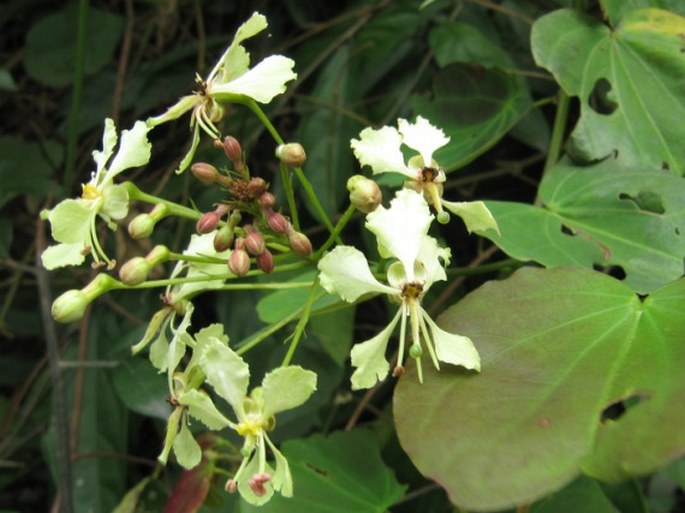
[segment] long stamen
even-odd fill
[[[266,472],[266,450],[264,436],[265,436],[262,431],[259,435],[258,447],[259,455],[259,473],[262,474]]]
[[[417,311],[418,306],[416,300],[412,300],[409,306],[410,310],[411,323],[412,331],[412,342],[413,346],[421,347],[420,342],[420,337],[419,333],[420,327],[420,318]],[[415,358],[417,369],[419,382],[423,384],[423,377],[421,361],[421,357],[419,356]]]
[[[440,371],[439,363],[434,349],[432,340],[429,333],[427,324],[425,320],[424,316],[428,314],[421,308],[421,314],[420,321],[421,331],[424,339],[426,343],[426,346],[436,369]]]
[[[212,138],[215,139],[220,138],[220,133],[218,129],[214,125],[209,118],[207,114],[206,110],[204,106],[199,108],[196,116],[195,116],[199,126]]]

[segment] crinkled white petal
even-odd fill
[[[420,308],[421,315],[429,327],[437,358],[441,361],[446,363],[463,366],[464,368],[480,371],[480,357],[472,342],[468,337],[450,333],[438,327],[437,325],[424,310]]]
[[[266,58],[254,67],[230,82],[211,85],[208,93],[214,96],[222,94],[238,94],[247,96],[261,103],[268,103],[276,96],[285,92],[286,88],[286,83],[297,78],[297,74],[292,71],[295,64],[293,60],[283,56],[275,55]]]
[[[433,153],[438,149],[445,145],[450,141],[450,137],[447,137],[442,130],[432,125],[429,121],[419,115],[413,125],[404,119],[399,119],[398,122],[399,131],[402,135],[403,143],[409,147],[419,152],[423,159],[424,167],[431,167]]]
[[[96,164],[96,174],[99,174],[102,169],[104,169],[113,152],[117,142],[118,136],[114,122],[111,118],[106,118],[104,126],[102,142],[102,150],[95,150],[91,153]]]
[[[400,317],[402,311],[400,308],[397,313],[387,327],[374,337],[364,342],[355,345],[351,351],[351,363],[356,369],[351,377],[351,385],[354,390],[369,388],[373,387],[377,382],[383,379],[387,376],[390,366],[385,357],[386,348],[393,331]]]
[[[148,141],[147,134],[150,128],[144,121],[137,121],[130,130],[123,130],[121,136],[121,140],[117,154],[112,161],[102,182],[106,182],[110,181],[118,174],[127,169],[144,165],[150,161],[152,147],[150,142]]]
[[[447,247],[440,247],[436,239],[426,235],[420,245],[420,249],[416,260],[422,265],[425,282],[424,287],[424,293],[430,286],[437,281],[443,281],[447,279],[445,271],[445,266],[449,264],[451,256],[451,250]]]
[[[221,82],[225,82],[244,73],[249,65],[249,56],[245,50],[240,44],[245,40],[252,37],[266,29],[268,25],[266,18],[258,12],[254,12],[251,17],[242,24],[237,30],[230,46],[224,53],[208,76],[207,82],[214,81]]]
[[[275,459],[275,470],[271,481],[273,488],[281,493],[285,497],[292,497],[293,493],[293,480],[287,459],[273,443],[265,433],[264,438],[274,455]]]
[[[421,193],[405,188],[397,192],[388,209],[380,207],[373,212],[367,215],[366,227],[376,235],[380,254],[384,257],[395,256],[404,266],[408,281],[414,281],[414,264],[433,217],[425,200]]]
[[[361,296],[368,293],[382,293],[394,295],[398,294],[397,290],[383,284],[374,278],[369,268],[367,260],[363,253],[351,246],[338,246],[326,255],[317,263],[320,271],[320,284],[329,293],[338,295],[347,302],[354,302]]]
[[[83,242],[78,242],[74,243],[63,243],[50,246],[44,250],[41,256],[42,263],[46,270],[51,270],[66,266],[76,266],[81,264],[85,261],[85,256],[83,252],[84,246]]]
[[[408,168],[401,150],[402,139],[400,133],[393,127],[384,126],[379,129],[374,129],[370,127],[365,128],[360,134],[360,139],[351,139],[351,146],[356,157],[362,166],[367,165],[371,167],[373,174],[388,172],[397,172],[413,179],[417,178],[416,173]]]
[[[498,225],[492,214],[483,201],[461,202],[451,202],[442,200],[442,206],[449,211],[462,218],[470,234],[472,232],[482,234],[490,229],[500,233]]]

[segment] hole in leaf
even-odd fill
[[[618,420],[630,410],[638,405],[645,400],[649,399],[651,395],[649,392],[641,391],[634,391],[629,393],[624,397],[610,403],[602,411],[600,417],[600,422],[605,423]]]
[[[668,162],[667,161],[663,161],[662,164],[662,170],[668,171],[670,170],[670,166]]]
[[[663,206],[662,200],[660,195],[651,191],[641,191],[635,196],[625,193],[619,193],[619,199],[624,200],[632,201],[640,210],[656,214],[664,214],[665,210]]]
[[[626,276],[625,271],[622,266],[604,266],[593,264],[593,269],[599,272],[606,274],[619,280],[623,280]]]
[[[677,226],[674,230],[676,235],[678,235],[678,237],[681,233],[680,229]]]
[[[594,87],[588,98],[588,103],[593,110],[599,114],[604,115],[610,115],[618,108],[618,104],[610,98],[612,87],[609,81],[604,78],[600,78],[596,82]]]
[[[575,234],[573,230],[564,224],[561,224],[561,231],[562,233],[567,235],[571,235],[571,236]]]

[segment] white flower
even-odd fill
[[[449,202],[442,199],[445,172],[432,156],[437,150],[449,143],[450,139],[442,130],[434,126],[424,118],[419,115],[413,124],[404,119],[398,119],[398,128],[386,126],[376,129],[368,127],[361,131],[359,139],[351,139],[351,145],[355,155],[362,166],[366,165],[370,166],[374,175],[386,172],[397,172],[408,178],[407,186],[423,193],[424,197],[438,211],[438,222],[447,223],[450,216],[442,209],[447,209],[464,220],[469,232],[483,233],[488,230],[499,231],[496,221],[482,201],[468,202]],[[402,151],[402,144],[414,150],[418,153],[406,160]]]
[[[200,87],[200,91],[182,98],[162,115],[147,120],[148,126],[153,127],[168,121],[178,118],[190,110],[194,111],[190,123],[193,130],[193,138],[190,150],[179,165],[177,172],[183,171],[190,163],[199,143],[200,129],[214,139],[220,139],[220,132],[215,125],[224,115],[222,103],[249,98],[257,102],[266,104],[286,90],[286,83],[297,78],[297,74],[293,72],[294,61],[284,56],[276,55],[267,57],[250,69],[250,56],[241,43],[266,29],[268,23],[264,16],[256,12],[238,28],[231,44],[205,79],[195,78]]]
[[[60,243],[46,249],[41,256],[45,269],[52,269],[69,265],[80,265],[85,259],[85,255],[91,253],[96,265],[105,262],[112,268],[115,263],[108,258],[98,241],[96,230],[96,220],[98,216],[105,220],[109,227],[114,230],[116,226],[114,221],[122,219],[127,215],[129,199],[125,186],[113,183],[113,179],[124,170],[147,164],[151,155],[151,145],[147,139],[148,128],[143,121],[136,122],[131,130],[123,130],[117,154],[111,159],[119,138],[113,120],[106,118],[102,142],[102,151],[93,151],[93,157],[97,166],[89,182],[83,185],[81,198],[64,200],[53,209],[41,215],[49,219],[53,238]]]
[[[396,326],[400,323],[400,341],[397,366],[393,374],[402,373],[408,318],[411,337],[410,355],[416,359],[420,380],[422,380],[421,360],[423,340],[436,369],[440,361],[479,370],[480,362],[478,354],[469,338],[444,331],[435,324],[421,305],[421,300],[434,282],[447,279],[443,264],[449,261],[449,249],[440,247],[435,239],[426,234],[433,218],[423,197],[409,188],[398,191],[389,209],[380,207],[367,216],[367,228],[375,234],[381,256],[398,259],[388,267],[387,284],[382,283],[374,277],[364,256],[359,250],[349,246],[338,246],[319,261],[320,281],[323,288],[349,302],[354,302],[365,294],[384,293],[401,305],[397,313],[386,328],[372,338],[353,347],[351,354],[352,364],[356,369],[352,376],[352,389],[369,388],[387,375],[390,366],[385,357],[386,347]]]

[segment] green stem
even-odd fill
[[[168,215],[173,215],[194,220],[198,220],[202,215],[202,213],[192,209],[150,194],[145,193],[139,189],[136,185],[131,182],[124,182],[123,184],[127,189],[130,199],[144,202],[156,205],[161,204],[165,205],[169,210]]]
[[[295,319],[300,315],[304,308],[304,306],[298,309],[277,322],[265,327],[243,341],[235,352],[239,355],[243,354],[260,343],[268,337]]]
[[[87,30],[89,3],[89,0],[79,0],[77,14],[77,36],[74,63],[73,90],[72,90],[70,108],[67,121],[68,129],[65,165],[65,171],[63,181],[65,191],[68,195],[72,188],[75,177],[75,166],[79,127],[79,120],[81,108],[83,82],[85,62]]]
[[[283,367],[289,365],[293,357],[298,344],[304,332],[304,330],[309,320],[312,305],[316,299],[319,281],[317,277],[311,285],[310,293],[306,302],[302,308],[302,314],[294,331],[292,336],[288,350],[281,365]]]
[[[312,260],[315,261],[319,260],[323,254],[334,242],[339,241],[339,235],[350,220],[357,209],[353,205],[349,205],[346,211],[336,224],[328,239],[312,256]]]
[[[311,184],[300,167],[295,167],[293,171],[300,182],[309,201],[315,212],[326,227],[332,233],[334,229],[332,223],[320,203]],[[255,100],[247,97],[243,97],[238,101],[247,106],[261,121],[278,144],[285,144],[282,138]],[[339,239],[338,243],[343,243]]]
[[[294,191],[292,184],[292,177],[287,166],[282,163],[280,165],[281,177],[292,221],[295,230],[300,232],[299,217],[295,201]]]
[[[568,117],[570,101],[570,97],[560,88],[558,94],[558,98],[557,109],[554,121],[552,134],[542,176],[543,178],[549,171],[552,166],[556,164],[559,159],[563,145]],[[539,196],[536,197],[535,204],[539,206],[541,202]]]
[[[448,269],[446,272],[449,277],[460,276],[466,276],[483,274],[510,268],[517,268],[523,265],[523,262],[512,258],[489,264],[480,265],[477,267],[460,267]]]

